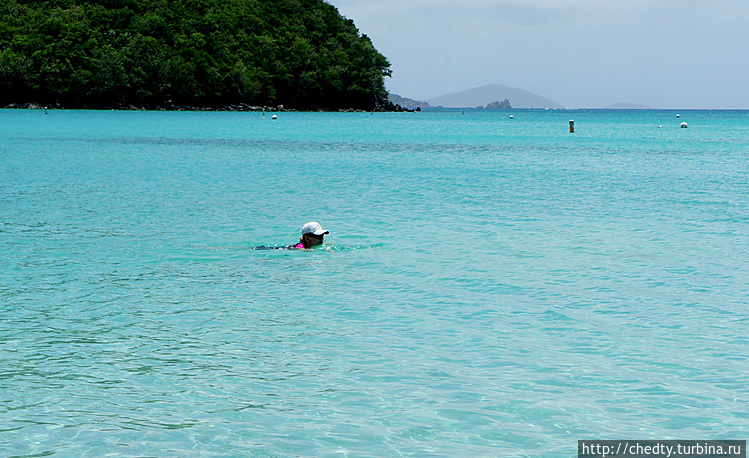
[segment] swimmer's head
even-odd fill
[[[329,234],[329,231],[323,229],[321,225],[317,222],[310,222],[303,225],[301,233],[303,237],[306,234],[313,234],[319,236]]]
[[[324,239],[324,235],[329,233],[329,231],[323,229],[319,223],[315,222],[309,222],[304,225],[301,232],[302,236],[301,240],[305,248],[322,245]]]

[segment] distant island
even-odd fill
[[[238,0],[167,1],[154,0],[80,0],[46,1],[6,0],[0,2],[0,107],[36,105],[63,108],[227,109],[262,109],[266,107],[308,110],[392,110],[383,78],[391,75],[390,62],[375,49],[368,36],[360,34],[353,21],[342,17],[336,8],[322,0],[286,0],[272,1]]]
[[[430,103],[423,101],[419,101],[398,95],[399,94],[389,93],[389,101],[395,105],[403,107],[404,109],[413,110],[418,108],[421,109],[426,109],[431,108]]]
[[[409,98],[396,94],[389,94],[389,98],[392,103],[407,109],[414,109],[418,107],[422,109],[511,109],[515,108],[526,109],[530,108],[545,109],[559,109],[563,108],[560,104],[536,94],[520,89],[497,84],[490,84],[421,101]],[[616,103],[600,109],[609,110],[658,110],[656,107],[638,104],[626,103]]]
[[[650,106],[636,104],[626,103],[616,103],[618,104],[613,104],[605,107],[605,109],[615,109],[622,110],[626,109],[641,110],[654,110],[658,108]]]
[[[486,105],[485,109],[512,109],[512,107],[508,99],[504,99],[503,101],[495,101],[490,103]]]
[[[445,108],[441,106],[433,107],[426,101],[420,101],[398,95],[399,94],[390,93],[388,97],[391,103],[393,103],[396,107],[400,107],[405,110],[417,110],[435,108]],[[508,99],[504,99],[503,101],[496,101],[489,103],[485,106],[477,106],[476,109],[511,109],[512,107]]]
[[[563,108],[560,104],[533,93],[521,89],[505,86],[498,84],[492,84],[478,87],[459,92],[446,95],[426,100],[431,107],[460,108],[484,107],[486,105],[505,100],[512,100],[512,107],[517,108]]]

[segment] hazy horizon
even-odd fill
[[[522,89],[555,101],[568,108],[598,108],[620,103],[644,105],[660,108],[692,108],[749,109],[749,91],[744,80],[749,71],[749,61],[744,57],[743,46],[749,39],[749,2],[738,0],[717,0],[709,4],[692,0],[666,5],[656,0],[633,0],[629,2],[603,2],[597,0],[468,0],[458,3],[441,0],[378,0],[328,0],[345,16],[353,20],[361,32],[369,36],[377,49],[390,60],[393,77],[385,79],[389,91],[417,100],[426,100],[484,85],[499,84]]]

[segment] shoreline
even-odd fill
[[[15,110],[64,110],[107,111],[142,111],[165,112],[282,112],[337,113],[395,112],[421,112],[486,111],[507,112],[514,111],[550,111],[554,112],[595,111],[623,111],[664,112],[723,111],[728,112],[749,111],[749,108],[644,108],[640,109],[624,108],[531,108],[519,107],[511,109],[462,108],[452,107],[407,108],[399,105],[371,110],[366,110],[357,108],[321,109],[307,109],[287,108],[282,105],[276,106],[255,106],[244,104],[228,105],[215,107],[187,106],[177,106],[137,107],[132,105],[122,106],[50,106],[32,102],[21,104],[16,103],[0,106],[0,109]]]
[[[115,106],[62,106],[58,105],[52,106],[31,102],[21,104],[14,103],[0,108],[7,109],[50,110],[80,110],[103,111],[162,111],[185,112],[332,112],[350,113],[369,112],[407,112],[422,111],[418,109],[408,109],[398,105],[391,105],[371,110],[367,110],[356,108],[349,108],[329,109],[325,108],[315,109],[304,109],[288,108],[283,105],[274,106],[256,106],[242,103],[220,106],[188,106],[176,105],[149,107],[140,107],[131,105]]]

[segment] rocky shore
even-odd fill
[[[147,106],[139,107],[131,105],[111,106],[64,106],[59,104],[51,105],[46,105],[34,102],[22,104],[12,104],[2,107],[8,109],[59,109],[104,110],[147,111],[206,111],[229,112],[290,112],[299,111],[342,112],[365,112],[369,110],[350,108],[328,109],[324,108],[318,109],[301,109],[287,108],[283,105],[273,106],[255,106],[242,103],[236,104],[217,106],[192,106],[170,105]],[[373,110],[380,112],[408,112],[421,111],[420,108],[413,109],[405,108],[400,105],[389,102]]]

